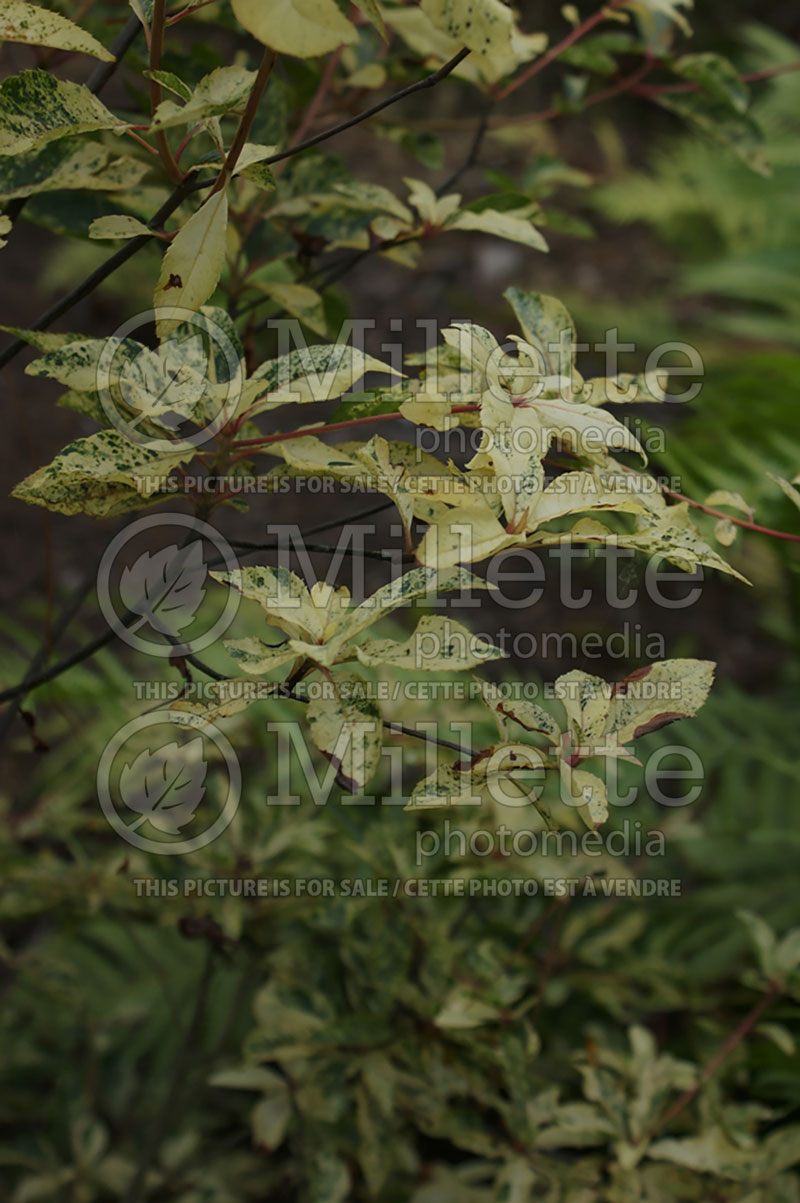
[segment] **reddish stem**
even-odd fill
[[[165,0],[154,0],[152,20],[150,33],[149,60],[150,71],[155,72],[160,70],[164,31],[165,15]],[[183,177],[181,171],[174,159],[164,130],[158,130],[155,135],[159,153],[167,173],[174,182],[180,183]],[[151,110],[154,116],[162,97],[161,84],[154,78],[150,78]]]
[[[144,139],[129,128],[125,132],[150,153],[156,157],[159,157],[159,151]]]
[[[643,85],[638,86],[634,89],[637,94],[648,97],[672,93],[689,93],[698,90],[701,85],[688,81],[679,83]],[[747,83],[762,81],[784,74],[800,70],[800,60],[789,63],[745,74],[739,76],[740,82]]]
[[[197,125],[192,127],[191,127],[177,148],[175,155],[176,162],[178,162],[189,143],[201,127],[202,126]]]
[[[290,144],[290,149],[302,141],[311,126],[330,87],[337,67],[341,58],[343,47],[341,47],[328,58],[317,89],[309,104],[298,128],[294,135]]]
[[[309,435],[354,428],[367,424],[403,418],[399,410],[383,414],[369,415],[298,431],[279,432],[258,438],[238,441],[233,445],[234,449],[248,449],[252,451],[278,443]],[[705,505],[683,494],[663,487],[664,494],[714,517],[728,521],[745,529],[790,542],[800,542],[800,535],[777,530],[731,516],[723,511]],[[480,404],[468,404],[452,407],[451,413],[456,414],[477,412],[480,408]],[[235,463],[251,457],[249,453],[233,457],[230,462]]]
[[[610,2],[602,7],[576,27],[549,51],[533,63],[529,68],[494,95],[497,101],[503,100],[557,59],[561,54],[607,17],[608,13],[619,7],[623,0],[610,0]]]
[[[266,47],[243,113],[219,175],[209,195],[217,192],[224,188],[232,176],[256,114],[260,101],[269,79],[276,60],[276,54],[271,48]]]
[[[237,441],[234,446],[238,448],[256,448],[301,437],[306,435],[352,428],[365,424],[403,418],[403,415],[398,410],[383,414],[379,414],[345,420],[327,425],[298,431],[282,432],[254,439]],[[450,412],[457,413],[477,412],[481,406],[477,404],[454,406]]]
[[[648,1142],[665,1127],[692,1101],[730,1054],[740,1043],[757,1022],[778,991],[778,984],[773,981],[767,991],[745,1017],[702,1071],[697,1082],[675,1101],[648,1132],[647,1137]]]
[[[705,505],[687,496],[664,487],[663,492],[667,495],[680,501],[687,503],[691,506],[707,514],[730,522],[740,527],[783,540],[794,542],[800,542],[800,535],[794,534],[773,529],[742,519],[734,517],[720,510]]]
[[[187,7],[172,14],[166,18],[166,25],[173,25],[196,12],[201,8],[205,7],[216,1],[214,0],[203,0],[203,3],[194,5],[193,7]]]

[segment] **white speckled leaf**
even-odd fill
[[[205,76],[193,91],[188,101],[182,105],[167,98],[159,104],[150,128],[155,131],[188,124],[196,124],[239,108],[249,95],[255,78],[255,73],[242,67],[220,67]]]
[[[126,127],[84,85],[58,79],[45,70],[33,69],[5,79],[0,85],[0,155],[19,154],[43,145],[51,140],[69,135],[111,129],[120,132]]]
[[[353,793],[363,788],[375,773],[380,759],[383,732],[379,708],[374,700],[368,696],[367,682],[353,674],[336,673],[331,675],[332,697],[326,692],[312,699],[307,710],[307,718],[312,739],[315,745],[335,766],[339,783]]]
[[[64,138],[56,142],[50,142],[40,149],[21,154],[0,156],[0,201],[43,193],[66,190],[117,191],[134,189],[148,169],[146,163],[126,155],[114,156],[102,146],[76,138]]]
[[[199,702],[181,698],[168,705],[174,725],[199,729],[222,718],[227,718],[241,712],[258,700],[256,684],[251,678],[244,677],[209,683],[205,701]]]
[[[444,571],[426,567],[419,567],[393,580],[352,610],[342,628],[342,634],[351,638],[383,617],[412,600],[430,593],[441,593],[472,588],[485,589],[489,587],[485,581],[462,568],[454,568]]]
[[[295,659],[297,654],[286,643],[274,648],[256,636],[237,639],[224,641],[224,645],[229,654],[243,671],[255,675],[262,675]]]
[[[114,56],[92,36],[61,14],[21,0],[4,0],[0,12],[0,42],[16,42],[49,47],[72,52],[84,53],[108,62],[114,61]]]
[[[213,578],[238,590],[245,597],[260,604],[272,622],[294,639],[306,639],[316,642],[320,640],[333,614],[345,612],[349,595],[344,591],[323,590],[322,586],[315,586],[312,593],[297,575],[282,567],[262,566],[248,566],[237,571],[211,574]]]
[[[105,516],[143,507],[158,491],[158,482],[177,464],[190,460],[195,454],[194,446],[177,444],[169,453],[159,453],[132,443],[116,430],[104,430],[69,444],[48,466],[39,469],[17,485],[12,494],[21,500],[66,514],[86,513],[96,516]]]
[[[252,415],[290,403],[305,403],[335,399],[351,388],[362,376],[371,371],[397,375],[403,374],[356,347],[345,343],[314,345],[291,351],[287,354],[261,364],[246,383],[240,408],[242,412],[246,410]]]
[[[410,638],[403,642],[391,640],[369,640],[355,648],[359,661],[366,666],[387,665],[404,669],[428,671],[458,671],[472,668],[483,663],[503,658],[504,653],[490,642],[475,635],[463,625],[443,616],[423,616]]]
[[[121,214],[102,217],[93,220],[89,227],[88,234],[91,239],[126,239],[139,236],[144,234],[149,236],[151,232],[147,226],[136,218],[128,215]]]

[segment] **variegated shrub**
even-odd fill
[[[351,700],[359,669],[473,670],[503,654],[486,639],[469,648],[466,628],[426,615],[408,640],[396,642],[370,630],[382,617],[413,599],[485,583],[465,569],[503,551],[573,544],[630,549],[691,570],[701,565],[740,576],[694,527],[687,503],[665,496],[620,405],[664,400],[660,375],[583,379],[576,361],[576,332],[565,307],[551,296],[512,287],[506,294],[520,329],[504,344],[483,327],[463,322],[444,330],[442,343],[398,369],[345,342],[325,341],[331,325],[326,277],[318,289],[303,257],[325,250],[388,257],[413,270],[430,238],[461,230],[510,240],[535,253],[547,252],[547,191],[508,189],[463,203],[461,193],[409,177],[402,196],[375,179],[352,177],[312,148],[341,127],[304,137],[335,73],[342,89],[382,90],[393,71],[385,43],[435,69],[390,100],[454,74],[493,105],[561,53],[602,75],[616,68],[613,53],[655,57],[690,85],[699,118],[711,103],[728,110],[729,125],[746,123],[744,87],[722,58],[674,53],[674,35],[688,32],[683,3],[614,0],[583,23],[565,9],[574,31],[551,50],[540,32],[522,32],[513,11],[499,0],[406,6],[365,2],[346,14],[331,0],[234,1],[220,16],[264,45],[260,66],[220,65],[203,76],[164,69],[163,60],[178,21],[214,20],[201,3],[166,12],[162,0],[131,0],[134,40],[140,23],[150,54],[145,76],[151,106],[144,122],[108,108],[98,97],[103,77],[76,84],[38,66],[0,84],[0,192],[13,208],[72,188],[99,198],[98,215],[76,233],[121,242],[120,261],[155,239],[166,244],[152,295],[156,345],[111,333],[105,339],[5,327],[40,353],[25,370],[65,386],[59,404],[99,423],[99,432],[78,439],[15,488],[18,499],[64,513],[109,517],[159,505],[170,496],[170,476],[198,469],[219,476],[256,471],[255,460],[266,453],[281,461],[258,478],[269,519],[278,515],[283,483],[301,477],[327,477],[383,494],[395,504],[404,532],[407,571],[359,604],[324,582],[308,588],[290,573],[265,566],[217,576],[219,583],[257,601],[283,637],[277,644],[257,632],[226,645],[240,677],[218,683],[209,703],[175,702],[175,722],[203,724],[239,711],[259,694],[246,686],[290,684],[290,707],[314,674],[325,681],[329,696],[306,710],[310,736],[351,789],[363,789],[375,773],[386,723],[378,705]],[[8,40],[115,63],[99,39],[58,12],[17,0],[6,5],[2,35]],[[624,740],[657,723],[696,712],[711,685],[711,665],[674,660],[647,669],[685,686],[686,698],[656,714],[633,680],[615,688],[631,711]],[[542,763],[560,771],[599,753],[589,744],[620,732],[590,723],[569,703],[566,722],[547,716]],[[286,123],[287,84],[273,72],[279,55],[314,61],[327,54],[317,100],[293,136]],[[323,341],[260,361],[253,317],[260,304],[289,315]],[[431,428],[444,438],[459,424],[480,430],[476,452],[464,467],[419,449],[414,429]],[[408,422],[408,440],[328,441],[328,431],[392,418]],[[591,825],[607,812],[601,780],[581,769],[569,787]],[[329,420],[307,426],[297,405],[344,398]],[[440,798],[454,770],[447,768],[415,791],[415,804]],[[289,431],[264,437],[255,419],[285,406]],[[357,398],[352,389],[367,372],[394,378]],[[602,20],[616,23],[592,56],[589,29]],[[492,773],[513,778],[514,763],[494,748]],[[469,158],[451,181],[473,165],[489,118],[484,112]],[[472,749],[468,777],[485,772],[487,749]],[[195,497],[202,516],[237,499]],[[379,132],[412,145],[407,129],[390,123]],[[595,691],[601,711],[608,690],[588,676],[580,689]]]
[[[658,105],[762,174],[768,170],[749,106],[749,76],[716,51],[686,52],[692,0],[608,0],[604,5],[516,6],[498,0],[130,0],[0,0],[0,266],[24,218],[77,242],[92,271],[37,320],[14,312],[0,366],[33,347],[25,370],[85,432],[15,486],[17,500],[63,515],[122,520],[191,507],[188,521],[233,528],[248,505],[264,525],[282,523],[284,495],[324,481],[332,529],[345,494],[370,492],[397,518],[398,548],[366,548],[386,578],[367,591],[301,576],[259,546],[263,564],[218,569],[197,584],[198,554],[169,546],[144,553],[151,579],[146,597],[124,570],[119,594],[135,621],[151,618],[167,653],[137,686],[171,685],[166,757],[142,749],[120,773],[137,820],[171,836],[192,818],[204,781],[203,732],[227,730],[246,770],[246,801],[220,837],[167,879],[160,850],[120,847],[81,792],[111,727],[151,718],[146,688],[128,713],[129,663],[104,665],[114,692],[79,665],[102,647],[103,635],[49,668],[50,642],[4,699],[46,749],[24,695],[67,672],[97,712],[91,725],[71,721],[71,759],[46,758],[40,805],[0,801],[8,942],[0,944],[11,1088],[0,1099],[0,1163],[14,1203],[68,1199],[78,1203],[240,1203],[268,1198],[306,1203],[706,1203],[796,1203],[800,1197],[796,1024],[800,939],[780,907],[781,936],[738,895],[766,846],[797,843],[778,823],[753,835],[752,809],[778,814],[796,767],[779,719],[751,784],[749,713],[735,694],[723,722],[709,706],[689,728],[740,787],[747,822],[706,839],[696,859],[736,854],[692,911],[624,894],[638,880],[635,860],[492,855],[457,864],[438,849],[421,871],[402,835],[433,843],[455,814],[464,840],[502,814],[531,816],[529,836],[580,836],[592,850],[611,829],[617,766],[641,765],[636,742],[704,707],[717,665],[683,655],[643,664],[613,683],[566,663],[540,705],[498,641],[449,615],[455,600],[487,614],[494,556],[580,549],[725,574],[737,590],[749,568],[733,543],[741,527],[772,535],[728,483],[701,499],[682,496],[650,468],[638,407],[656,415],[670,397],[667,371],[588,377],[569,310],[537,280],[551,243],[593,233],[557,190],[587,188],[593,177],[556,157],[548,126],[612,100]],[[519,269],[502,320],[453,321],[420,353],[377,356],[343,335],[349,308],[338,282],[363,261],[376,273],[428,270],[431,247],[483,248],[484,238],[507,242]],[[283,769],[251,717],[300,726],[336,806],[263,805]],[[176,580],[198,605],[206,589],[242,615],[211,667],[176,639],[164,604]],[[474,720],[471,744],[441,738],[442,706],[397,706],[382,685],[442,683],[463,687],[446,718]],[[119,280],[117,328],[102,308],[89,335],[69,313],[102,284]],[[504,105],[555,64],[547,108]],[[413,778],[390,798],[381,764],[409,748]],[[670,826],[686,847],[698,843],[698,825],[679,814]],[[464,901],[449,911],[432,889],[442,880]],[[598,122],[592,133],[613,159],[618,138]],[[799,508],[798,482],[776,474],[772,482]],[[745,906],[740,944],[730,940],[731,910]],[[757,994],[743,1018],[728,1019],[746,990]],[[570,881],[599,903],[571,905]],[[386,807],[358,811],[372,788]],[[293,322],[288,346],[270,327]],[[16,1151],[4,1134],[29,1126]],[[756,949],[740,970],[745,931]],[[449,453],[466,432],[471,454]]]

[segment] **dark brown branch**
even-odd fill
[[[347,120],[293,147],[264,160],[264,164],[271,164],[288,158],[370,118],[377,113],[416,92],[433,86],[448,75],[470,52],[465,47],[451,60],[429,76],[395,93],[383,101]],[[85,280],[37,319],[30,328],[36,330],[46,329],[58,318],[91,293],[97,286],[150,241],[151,235],[141,235],[131,240],[101,265]],[[186,180],[177,187],[148,225],[156,230],[190,194],[215,184],[218,177]],[[23,340],[15,340],[0,355],[0,369],[7,365],[26,345]]]
[[[69,311],[76,304],[92,293],[101,283],[151,241],[152,235],[143,235],[131,239],[78,285],[34,321],[30,328],[34,330],[46,330],[56,319]],[[151,229],[158,230],[172,213],[176,210],[191,193],[214,183],[216,177],[196,181],[185,181],[174,190],[148,224]],[[23,339],[17,339],[6,347],[0,355],[0,368],[6,366],[27,344]]]
[[[256,115],[261,98],[271,75],[276,59],[275,52],[270,48],[266,48],[245,108],[219,177],[214,187],[214,191],[221,189],[232,175]]]
[[[162,93],[161,86],[154,74],[160,70],[164,36],[166,0],[154,0],[150,39],[149,63],[151,76],[150,82],[151,113],[154,117],[161,101]],[[156,141],[163,166],[173,182],[181,183],[183,175],[172,153],[165,130],[161,129],[156,132]]]
[[[402,724],[386,720],[381,720],[382,727],[394,735],[412,738],[456,752],[461,756],[468,759],[474,755],[471,749],[423,731],[417,731]],[[287,692],[283,691],[288,682],[275,682],[275,693],[303,704],[309,704],[309,699],[297,695],[292,688]]]
[[[463,161],[435,191],[438,198],[449,192],[468,170],[477,165],[481,147],[487,131],[490,114],[493,105],[490,101],[484,108],[479,118],[470,148],[466,157]]]
[[[87,81],[86,86],[93,94],[98,95],[116,71],[125,55],[143,28],[137,15],[131,15],[110,47],[110,53],[114,55],[114,61],[100,63],[92,73]]]
[[[402,89],[351,118],[344,121],[300,142],[295,145],[262,161],[269,165],[285,160],[346,130],[359,124],[401,100],[417,92],[434,86],[449,75],[470,52],[468,48],[463,48],[450,60],[435,72],[419,81]]]
[[[71,654],[37,675],[31,675],[31,668],[23,680],[16,686],[0,691],[0,703],[14,701],[36,688],[58,677],[74,666],[90,658],[104,647],[113,642],[117,635],[115,627],[108,630]],[[353,516],[351,519],[339,517],[327,521],[309,529],[305,534],[311,536],[354,521],[360,521],[390,507],[393,503],[389,500]],[[129,626],[142,616],[134,612],[130,612],[120,619],[121,626]],[[277,540],[270,543],[252,546],[249,550],[276,550],[280,545]],[[75,614],[69,614],[70,621]]]

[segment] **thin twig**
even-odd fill
[[[178,1112],[177,1105],[186,1086],[186,1078],[196,1057],[210,986],[214,970],[214,952],[212,946],[208,946],[199,980],[193,992],[194,1003],[190,1020],[178,1050],[166,1094],[141,1143],[136,1169],[124,1198],[124,1203],[139,1203],[145,1196],[147,1175],[156,1159],[158,1151]]]
[[[401,100],[417,92],[434,86],[449,75],[470,53],[469,48],[463,48],[455,56],[436,71],[413,84],[401,89],[378,103],[348,119],[337,124],[262,161],[270,165],[290,157],[323,141],[359,124]]]
[[[95,584],[96,573],[92,573],[83,586],[79,588],[64,610],[48,640],[44,642],[29,664],[27,671],[18,689],[16,706],[10,706],[0,718],[0,745],[4,741],[16,718],[21,704],[30,688],[34,688],[37,676],[55,646],[62,637],[92,591]]]
[[[270,48],[266,48],[263,56],[243,114],[240,120],[237,130],[221,171],[212,191],[216,192],[223,188],[232,175],[256,115],[261,98],[268,82],[276,59],[275,52]]]
[[[436,190],[436,196],[440,197],[449,192],[452,187],[458,182],[469,169],[477,165],[479,153],[488,128],[489,118],[494,103],[490,101],[484,108],[481,114],[466,158]]]
[[[512,80],[495,94],[498,101],[507,97],[553,62],[595,26],[607,18],[608,14],[620,5],[624,0],[608,0],[610,1],[585,20],[537,60],[519,76]]]
[[[163,224],[191,193],[214,183],[216,177],[185,182],[177,186],[148,224],[155,233],[147,235],[143,234],[131,239],[73,289],[37,318],[29,328],[33,330],[44,330],[91,293],[104,281],[155,237]],[[0,355],[0,368],[4,367],[28,345],[23,339],[17,339],[8,345]]]
[[[0,691],[0,703],[15,700],[30,691],[60,676],[70,668],[88,659],[116,638],[118,631],[115,627],[110,627],[107,631],[46,670],[35,676],[30,676],[31,668],[23,680],[16,686]],[[349,518],[336,517],[309,529],[304,535],[320,533],[351,522],[360,521],[392,506],[392,501],[385,501]],[[124,627],[130,625],[142,617],[137,613],[131,612],[120,619],[120,625]],[[251,550],[276,550],[281,546],[278,540],[260,545],[254,545]]]
[[[722,511],[699,502],[686,495],[667,488],[662,489],[665,494],[702,512],[709,515],[729,522],[740,527],[775,538],[792,542],[800,542],[800,535],[769,528],[746,520],[734,517]]]
[[[353,547],[349,545],[342,548],[332,545],[309,543],[304,540],[303,547],[305,551],[323,554],[342,555],[374,559],[386,563],[392,554],[385,551]],[[236,552],[240,550],[249,553],[262,550],[263,546],[248,541],[234,540],[228,540],[230,545]]]
[[[655,98],[662,94],[689,93],[699,90],[701,85],[695,82],[687,81],[675,83],[642,85],[637,86],[634,90],[637,95]],[[792,62],[761,70],[739,75],[739,81],[743,83],[750,83],[768,80],[778,76],[800,70],[800,59]]]
[[[330,128],[292,148],[263,160],[268,166],[298,153],[366,120],[377,113],[416,92],[433,86],[448,75],[468,55],[469,50],[464,48],[440,69],[416,83],[398,91],[386,99],[348,120]],[[150,241],[151,235],[142,235],[130,240],[69,293],[37,319],[30,328],[36,330],[46,329],[58,318],[91,293],[101,283]],[[156,229],[191,194],[216,183],[218,178],[209,179],[205,177],[192,180],[185,179],[174,191],[148,225]],[[15,340],[0,355],[0,370],[27,346],[24,340]]]
[[[235,442],[234,448],[247,448],[254,452],[260,448],[301,437],[301,435],[331,432],[360,426],[364,424],[404,418],[400,410],[387,413],[370,415],[312,428],[307,428],[302,431],[279,432],[257,438]],[[800,542],[800,535],[771,528],[729,515],[723,511],[705,505],[686,495],[663,487],[663,493],[700,511],[746,529],[771,537],[792,542]],[[451,413],[455,414],[475,412],[481,408],[477,403],[452,407]],[[236,459],[246,459],[246,455]]]
[[[370,423],[399,419],[403,419],[403,414],[397,410],[388,413],[369,415],[320,426],[305,428],[301,431],[278,432],[274,434],[246,440],[241,440],[233,444],[234,449],[248,448],[255,449],[312,434],[332,432],[356,427]],[[451,407],[450,412],[454,414],[477,412],[481,407],[477,403]],[[249,458],[245,456],[236,458]]]
[[[779,992],[779,985],[773,981],[767,991],[759,1000],[701,1072],[696,1083],[682,1094],[664,1113],[656,1122],[647,1134],[647,1141],[651,1140],[679,1114],[696,1096],[758,1021],[763,1013]]]
[[[330,87],[343,51],[342,46],[328,58],[317,88],[290,143],[290,150],[299,145],[314,121],[321,105]]]
[[[162,96],[161,84],[153,75],[160,70],[164,36],[165,14],[165,0],[154,0],[150,34],[149,63],[151,76],[150,83],[151,114],[154,118],[161,100]],[[181,183],[183,175],[170,149],[165,129],[157,130],[155,136],[163,166],[174,183]]]

